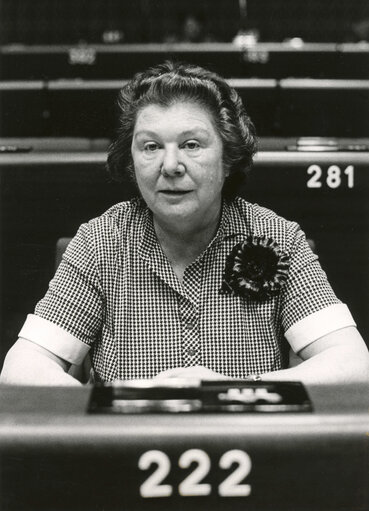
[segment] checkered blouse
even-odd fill
[[[296,352],[319,337],[336,329],[354,324],[348,309],[336,298],[317,259],[308,246],[305,236],[296,223],[287,221],[269,210],[238,198],[231,203],[224,203],[220,226],[216,235],[205,251],[185,270],[183,282],[179,282],[157,240],[150,211],[137,199],[115,205],[101,216],[82,225],[67,250],[46,295],[36,306],[35,315],[29,315],[20,335],[47,348],[51,352],[72,363],[80,363],[90,347],[95,378],[106,381],[117,379],[149,378],[166,369],[200,364],[223,374],[239,378],[287,367],[290,344]],[[288,279],[280,294],[261,301],[219,292],[226,259],[233,247],[249,235],[272,237],[291,259]]]

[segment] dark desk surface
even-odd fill
[[[271,414],[167,414],[111,416],[86,414],[91,388],[46,388],[0,387],[0,455],[3,510],[53,509],[100,510],[107,509],[150,510],[215,508],[220,510],[237,509],[308,511],[328,510],[337,511],[367,510],[369,505],[368,465],[369,461],[369,385],[314,386],[307,388],[315,409],[313,413]],[[229,465],[228,473],[219,467],[220,459],[229,452],[232,458],[235,450],[250,461],[245,482],[250,485],[250,494],[242,496],[220,496],[220,487],[233,465]],[[203,478],[207,485],[204,496],[188,495],[180,484],[204,457],[211,462]],[[142,496],[144,484],[163,459],[168,464],[166,476],[163,480],[164,492],[169,489],[170,495],[155,498]],[[178,467],[179,460],[188,450],[194,458],[187,471]],[[144,470],[140,464],[144,455],[154,457]],[[235,467],[242,462],[233,460]]]
[[[238,435],[255,440],[258,436],[273,442],[277,436],[291,440],[294,436],[296,440],[301,435],[313,439],[326,435],[331,438],[356,437],[358,441],[369,437],[369,383],[357,385],[311,386],[307,390],[313,404],[313,413],[240,413],[207,415],[199,414],[185,414],[93,415],[86,413],[92,387],[34,387],[0,386],[0,449],[14,449],[18,446],[24,448],[26,438],[31,450],[52,444],[56,447],[56,439],[60,449],[72,443],[77,449],[90,448],[97,436],[104,445],[119,442],[123,445],[138,437],[146,438],[150,441],[155,437],[171,436],[204,439],[212,435],[221,437],[228,436],[231,428],[233,435]]]

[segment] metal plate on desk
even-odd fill
[[[304,387],[300,382],[252,382],[247,380],[217,381],[209,381],[173,379],[169,379],[162,382],[158,380],[144,380],[96,384],[93,390],[89,406],[89,413],[118,414],[163,413],[246,412],[250,413],[269,412],[312,412],[312,405]]]

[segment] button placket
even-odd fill
[[[201,261],[197,261],[186,269],[183,281],[183,287],[187,296],[182,298],[180,305],[180,312],[182,324],[182,359],[184,367],[187,367],[201,364],[201,350],[199,330],[198,308],[197,306],[201,284],[201,271],[202,265]]]
[[[201,360],[200,344],[199,340],[198,323],[197,311],[196,308],[188,299],[181,297],[180,302],[180,314],[182,326],[182,356],[183,366],[186,367],[200,364]]]

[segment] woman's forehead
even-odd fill
[[[194,101],[179,101],[166,106],[157,104],[150,104],[141,108],[137,114],[134,130],[136,132],[144,130],[149,130],[153,131],[170,128],[174,130],[182,130],[186,131],[193,130],[197,130],[216,131],[214,119],[210,110],[199,103]]]

